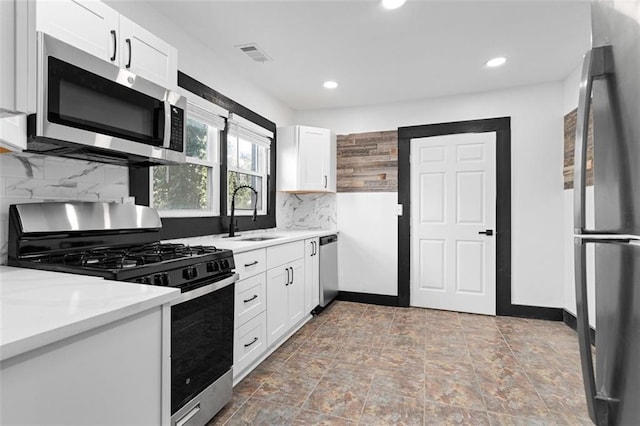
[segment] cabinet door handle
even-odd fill
[[[256,294],[255,293],[252,297],[243,301],[244,303],[248,303],[256,299],[257,297],[258,299],[258,295]]]
[[[117,46],[117,37],[116,32],[115,30],[111,30],[110,32],[112,36],[113,40],[113,54],[111,58],[110,59],[111,61],[115,61],[116,60]]]
[[[328,179],[327,175],[324,175],[324,187],[326,190],[328,183]]]
[[[129,55],[128,62],[125,66],[128,70],[131,66],[132,56],[132,50],[131,41],[128,37],[125,41],[128,46]]]
[[[317,255],[317,242],[315,241],[312,242],[314,250],[313,251],[313,256]]]
[[[291,269],[291,280],[290,284],[292,285],[294,281],[294,271],[293,267],[289,268]]]
[[[248,267],[253,266],[259,263],[260,262],[256,260],[256,261],[246,264],[244,264],[244,267]]]
[[[258,337],[254,337],[254,338],[250,343],[244,344],[245,349],[246,348],[252,345],[258,341]]]
[[[290,283],[290,273],[289,268],[286,268],[287,274],[287,280],[285,285],[288,286]]]

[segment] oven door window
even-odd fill
[[[50,56],[48,60],[48,85],[47,120],[50,122],[155,146],[162,146],[165,122],[164,102]]]
[[[233,361],[234,297],[234,284],[205,295],[173,306],[171,310],[171,412],[174,413],[232,367]]]

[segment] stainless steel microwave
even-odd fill
[[[36,114],[29,115],[27,126],[27,151],[116,164],[144,165],[182,163],[185,159],[184,148],[186,98],[178,94],[56,39],[44,33],[38,33],[37,38],[38,53]]]

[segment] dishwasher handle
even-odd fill
[[[320,246],[321,246],[332,243],[337,242],[338,238],[339,237],[335,234],[331,234],[333,235],[324,236],[319,238]]]

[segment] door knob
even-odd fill
[[[478,232],[478,234],[483,234],[488,236],[492,236],[493,234],[493,230],[489,229],[487,230]]]

